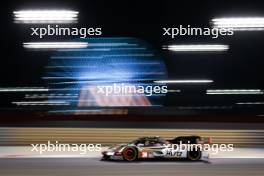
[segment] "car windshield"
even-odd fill
[[[151,144],[157,144],[162,145],[166,143],[166,140],[162,139],[164,138],[159,138],[155,137],[156,138],[140,138],[129,143],[129,144],[133,144],[136,145],[141,144],[146,145],[146,143]]]
[[[133,144],[138,145],[136,144],[140,143],[140,140],[136,139],[138,140],[134,140],[129,143],[129,144]]]

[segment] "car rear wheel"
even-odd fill
[[[122,153],[123,157],[124,160],[127,161],[133,161],[137,160],[138,156],[138,152],[136,148],[134,147],[126,147],[123,151]]]
[[[189,160],[196,161],[201,159],[202,152],[199,150],[195,150],[191,151],[188,151],[187,156]]]

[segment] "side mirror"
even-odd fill
[[[139,147],[143,147],[144,145],[145,144],[140,143],[136,145]]]

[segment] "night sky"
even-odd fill
[[[247,114],[256,115],[264,113],[264,105],[240,106],[236,105],[237,102],[264,102],[263,95],[206,95],[206,89],[264,89],[263,79],[264,71],[263,67],[264,63],[263,59],[264,53],[263,47],[264,39],[264,31],[251,31],[237,32],[232,36],[219,36],[216,40],[209,36],[178,36],[172,39],[167,36],[162,36],[163,31],[162,27],[177,27],[180,25],[190,25],[193,27],[211,27],[210,20],[217,17],[264,17],[264,2],[251,0],[245,1],[180,1],[166,0],[158,1],[129,0],[121,1],[99,0],[51,1],[48,0],[44,1],[8,1],[2,4],[0,8],[1,17],[1,44],[0,87],[31,87],[46,86],[44,81],[40,78],[46,74],[45,66],[47,66],[51,52],[34,52],[26,51],[21,44],[25,42],[40,41],[36,36],[30,36],[30,25],[24,24],[14,24],[12,11],[26,9],[66,9],[79,11],[79,24],[61,25],[62,26],[87,27],[101,27],[103,32],[102,37],[134,37],[145,41],[152,45],[152,47],[159,51],[167,66],[168,76],[169,79],[210,79],[215,81],[211,84],[191,85],[169,85],[169,89],[180,89],[182,93],[170,93],[166,96],[164,107],[158,110],[162,113],[166,113],[177,114],[181,109],[185,109],[187,113],[198,114],[202,112],[218,114],[224,112],[231,114]],[[221,53],[177,53],[161,49],[163,45],[178,44],[212,44],[210,43],[225,44],[231,45],[229,51]],[[0,93],[0,108],[4,111],[10,108],[15,108],[10,102],[18,99],[23,98],[23,94]],[[45,37],[42,41],[61,40],[70,39],[73,37]],[[210,107],[201,110],[199,107]],[[43,25],[32,25],[41,27]]]

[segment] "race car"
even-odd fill
[[[143,137],[133,141],[127,144],[121,144],[115,145],[102,152],[103,157],[101,158],[104,160],[116,160],[133,161],[145,159],[168,159],[185,158],[193,161],[202,160],[208,160],[209,156],[208,152],[201,150],[201,146],[204,142],[200,136],[183,136],[177,137],[171,140],[166,140],[160,137]],[[185,144],[199,144],[199,146],[192,146],[191,149]]]

